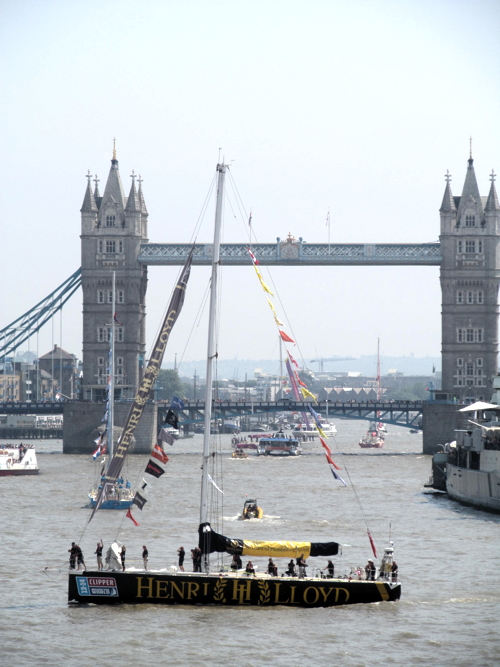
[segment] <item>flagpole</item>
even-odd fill
[[[200,525],[206,524],[208,520],[208,472],[210,453],[210,434],[211,428],[213,363],[216,353],[216,343],[215,334],[217,318],[217,290],[220,248],[220,236],[222,216],[222,209],[226,164],[217,164],[218,178],[217,196],[215,222],[212,267],[209,321],[208,342],[206,372],[204,429],[200,514]],[[203,552],[203,568],[208,571],[208,554]]]

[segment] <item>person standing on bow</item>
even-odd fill
[[[103,547],[103,543],[102,538],[97,544],[96,550],[95,553],[97,560],[98,571],[104,570],[103,569],[102,557]]]
[[[183,566],[185,555],[185,551],[183,546],[182,546],[177,550],[178,556],[178,564],[179,570],[184,572],[184,566]]]
[[[149,569],[148,568],[148,550],[146,546],[147,545],[143,545],[143,550],[142,555],[144,567],[145,570]]]
[[[126,552],[126,548],[124,544],[120,552],[120,556],[122,567],[122,571],[125,571],[125,564]]]
[[[302,554],[296,559],[296,563],[298,567],[299,571],[299,578],[305,578],[307,565],[305,560],[304,558],[304,554]]]

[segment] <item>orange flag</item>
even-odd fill
[[[325,455],[329,464],[331,464],[335,469],[340,470],[341,470],[341,468],[337,466],[329,454],[325,452]]]
[[[288,342],[295,343],[295,341],[284,332],[285,331],[279,330],[280,335],[283,341]]]

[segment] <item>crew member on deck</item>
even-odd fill
[[[120,556],[122,567],[122,571],[125,571],[125,566],[126,552],[126,548],[124,544],[120,552]]]
[[[247,564],[245,571],[247,574],[251,574],[255,575],[255,570],[252,562],[250,560]]]
[[[147,545],[143,545],[143,550],[142,555],[144,567],[145,570],[149,569],[148,568],[148,550],[146,546]]]
[[[183,546],[182,546],[177,550],[178,556],[178,564],[179,570],[184,572],[184,568],[183,564],[185,556],[185,551]]]
[[[365,568],[366,574],[366,580],[373,581],[375,580],[375,576],[376,570],[375,566],[372,560],[369,559],[367,564]]]
[[[97,543],[97,547],[95,553],[97,560],[98,571],[104,570],[103,569],[102,556],[103,546],[103,542],[101,538],[100,542]]]

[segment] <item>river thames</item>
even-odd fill
[[[255,667],[266,664],[281,667],[339,665],[357,667],[414,665],[491,667],[500,665],[499,517],[457,504],[423,486],[430,476],[431,458],[421,454],[421,436],[390,424],[383,450],[360,450],[357,442],[366,429],[367,422],[342,420],[336,423],[339,433],[331,449],[347,486],[333,479],[319,443],[305,444],[303,457],[230,459],[230,436],[221,436],[224,495],[219,494],[223,518],[222,532],[229,537],[251,539],[337,541],[343,545],[341,556],[333,557],[337,574],[352,565],[364,565],[372,556],[365,525],[351,485],[352,480],[380,552],[392,537],[403,592],[400,602],[318,609],[287,608],[157,606],[149,605],[110,607],[80,606],[67,603],[68,550],[73,540],[81,545],[88,566],[94,566],[96,542],[102,538],[106,549],[116,537],[127,546],[127,566],[141,568],[142,545],[148,545],[150,569],[169,568],[177,563],[177,547],[185,546],[187,569],[191,569],[190,550],[196,545],[199,514],[201,436],[178,441],[169,449],[165,475],[159,479],[148,476],[148,502],[142,512],[133,508],[138,528],[122,512],[100,511],[89,525],[85,499],[99,469],[90,456],[64,455],[59,441],[39,441],[37,448],[40,476],[0,479],[4,520],[0,545],[2,666],[17,667],[45,665],[53,667],[188,665]],[[246,497],[256,497],[266,516],[260,521],[242,522],[237,519]],[[147,458],[132,455],[125,470],[129,479],[141,479]],[[326,566],[326,559],[310,558],[308,572]],[[275,559],[281,575],[288,559]],[[264,570],[268,559],[252,559]]]

